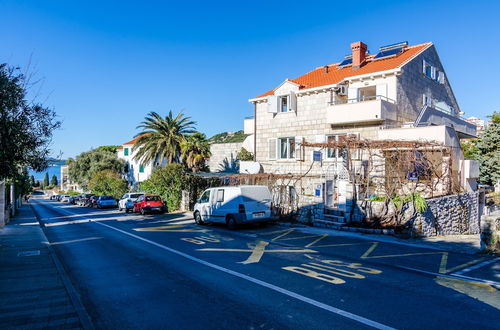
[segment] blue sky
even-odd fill
[[[24,67],[30,62],[43,82],[33,91],[44,104],[54,108],[63,122],[63,128],[55,133],[52,149],[55,156],[61,152],[63,158],[72,157],[93,147],[108,144],[120,144],[131,139],[137,133],[136,126],[150,110],[165,114],[182,110],[196,121],[198,130],[210,136],[223,131],[235,131],[243,128],[243,117],[253,115],[252,106],[246,101],[276,86],[286,78],[294,78],[318,66],[337,62],[350,51],[349,43],[360,40],[366,43],[374,53],[380,46],[406,40],[412,44],[434,41],[464,115],[484,118],[500,108],[498,55],[500,51],[500,27],[497,16],[500,11],[500,1],[316,1],[90,1],[0,1],[0,61]]]

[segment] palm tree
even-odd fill
[[[181,151],[182,159],[190,169],[194,172],[198,172],[203,169],[205,163],[205,159],[211,156],[210,150],[210,146],[206,138],[205,134],[196,131],[193,135],[186,136],[185,140],[181,143]]]
[[[144,121],[136,127],[143,130],[136,135],[137,139],[132,150],[138,150],[134,158],[144,164],[157,161],[162,164],[165,158],[170,163],[179,162],[179,158],[181,153],[180,146],[186,135],[190,134],[195,132],[194,128],[195,122],[181,112],[174,117],[171,110],[168,115],[163,118],[156,112],[152,112],[148,113]]]

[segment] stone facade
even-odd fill
[[[238,173],[238,167],[236,161],[237,155],[240,151],[243,145],[243,142],[239,142],[235,143],[224,143],[212,144],[210,147],[211,156],[208,165],[211,172],[231,172]]]
[[[476,234],[480,233],[479,192],[470,192],[466,193],[442,197],[427,200],[428,208],[424,213],[417,215],[413,222],[413,232],[418,235],[423,236],[448,235],[471,234]]]

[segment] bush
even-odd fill
[[[140,184],[141,189],[146,193],[151,194],[156,194],[161,196],[163,200],[167,202],[168,211],[179,210],[182,197],[182,190],[187,188],[189,180],[189,176],[185,168],[180,164],[173,164],[169,164],[164,168],[158,168],[153,171],[150,178]]]
[[[117,173],[111,170],[103,170],[105,171],[100,171],[93,175],[89,182],[89,187],[92,193],[99,195],[111,195],[116,198],[120,198],[122,195],[128,191],[128,185],[126,181]]]
[[[254,157],[253,153],[249,152],[249,151],[242,147],[240,151],[237,155],[237,159],[238,159],[241,161],[253,161],[254,159]]]

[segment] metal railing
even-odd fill
[[[390,103],[396,104],[396,101],[385,96],[381,95],[375,95],[373,96],[360,96],[356,98],[346,99],[337,100],[332,102],[328,102],[329,105],[333,105],[346,104],[363,102],[368,101],[379,100],[383,100]]]

